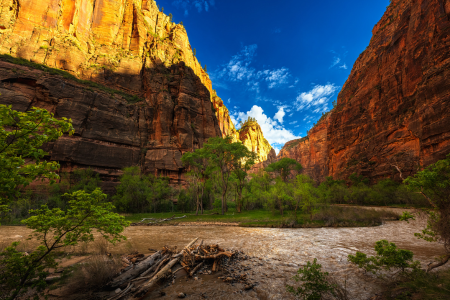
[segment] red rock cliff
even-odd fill
[[[5,57],[1,59],[17,64],[0,63],[0,104],[13,104],[15,109],[25,110],[32,106],[45,107],[59,117],[72,118],[76,131],[75,136],[62,138],[50,146],[52,160],[60,161],[64,171],[76,167],[92,167],[106,179],[115,179],[123,166],[140,165],[146,172],[169,176],[174,183],[183,181],[182,153],[199,148],[209,137],[231,135],[237,141],[239,137],[231,121],[228,110],[212,88],[211,80],[193,54],[185,28],[180,24],[173,23],[170,18],[160,12],[154,0],[2,0],[0,4],[0,53],[26,59],[55,69],[67,71],[75,77],[36,65],[29,68],[17,65],[18,61]],[[137,103],[129,103],[122,95],[132,95],[143,100]],[[96,86],[78,79],[86,80],[100,84]]]
[[[326,138],[320,138],[319,129],[313,129],[309,136],[311,146],[314,135],[318,137],[313,149],[302,142],[288,150],[292,144],[287,144],[280,153],[297,159],[305,164],[309,173],[317,167],[322,170],[321,179],[328,175],[338,178],[347,178],[353,171],[375,180],[388,177],[398,178],[398,174],[391,165],[395,163],[401,167],[407,175],[412,174],[419,164],[424,167],[445,157],[450,151],[450,0],[393,0],[383,17],[373,29],[373,36],[369,45],[356,61],[349,77],[338,97],[337,106],[330,114],[326,130]],[[318,161],[313,159],[315,148],[326,149],[326,157]]]

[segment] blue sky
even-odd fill
[[[332,105],[348,76],[357,57],[368,46],[374,25],[379,21],[389,4],[389,0],[353,0],[337,1],[327,0],[317,1],[283,0],[276,1],[236,0],[160,0],[156,3],[163,7],[166,14],[172,13],[174,22],[182,21],[187,30],[191,46],[196,49],[197,57],[202,65],[207,65],[207,70],[218,93],[229,109],[235,124],[249,116],[255,117],[261,125],[264,135],[277,151],[289,140],[305,136],[307,132],[323,113],[331,109]]]

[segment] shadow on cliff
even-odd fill
[[[186,171],[181,162],[181,157],[184,153],[201,147],[208,138],[221,135],[219,123],[210,99],[210,93],[192,69],[181,62],[167,66],[160,62],[143,62],[144,67],[139,74],[118,73],[107,67],[96,70],[95,74],[90,74],[89,80],[81,79],[65,71],[52,68],[23,59],[0,54],[0,104],[13,105],[14,109],[25,111],[34,106],[44,108],[52,112],[59,118],[64,117],[72,119],[75,130],[73,137],[65,136],[48,146],[49,159],[60,162],[62,171],[70,172],[77,168],[90,168],[99,173],[106,191],[112,194],[124,167],[139,165],[145,173],[169,177],[172,184],[184,184]]]

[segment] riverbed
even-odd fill
[[[376,241],[383,239],[393,242],[400,248],[414,251],[414,258],[424,265],[432,261],[434,256],[443,255],[443,249],[440,245],[423,241],[414,237],[414,233],[422,230],[425,224],[425,220],[417,220],[409,222],[387,221],[382,226],[358,228],[312,228],[290,229],[268,228],[250,228],[215,226],[192,226],[130,227],[125,230],[124,234],[128,240],[114,247],[109,246],[108,251],[115,253],[122,253],[135,250],[144,253],[148,253],[150,249],[159,249],[165,245],[176,246],[180,249],[194,238],[198,237],[209,244],[217,243],[225,248],[240,250],[255,258],[248,262],[251,267],[250,278],[258,284],[254,291],[246,297],[239,297],[235,299],[285,299],[289,298],[285,291],[285,283],[292,283],[291,277],[295,274],[299,267],[316,258],[326,271],[335,276],[341,284],[346,285],[351,294],[350,299],[367,299],[376,294],[382,284],[379,280],[361,272],[347,261],[347,255],[360,251],[370,254],[375,254],[373,249]],[[15,226],[0,226],[0,243],[4,245],[15,240],[23,240],[30,232],[27,228]],[[28,241],[24,247],[32,247],[32,242]],[[218,298],[227,299],[226,291],[222,298],[219,294]]]

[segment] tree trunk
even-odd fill
[[[202,186],[201,191],[202,191],[201,194],[201,213],[203,216],[204,211],[203,206],[203,200],[204,190],[204,186]]]
[[[196,199],[196,216],[198,215],[199,207],[199,199],[198,194],[198,190],[197,188]]]
[[[226,192],[223,191],[222,194],[222,215],[224,215],[225,211],[225,198]]]

